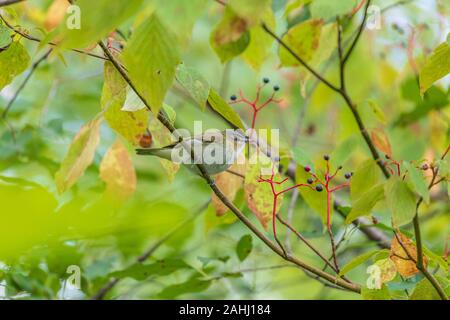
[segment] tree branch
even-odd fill
[[[273,251],[285,260],[289,261],[306,270],[331,282],[358,293],[360,292],[360,287],[361,286],[349,283],[341,279],[335,277],[294,257],[284,255],[283,251],[276,245],[249,220],[220,190],[215,184],[213,180],[207,172],[203,164],[197,164],[197,168],[200,170],[201,175],[216,195],[249,229]],[[147,101],[137,89],[120,64],[111,53],[107,47],[101,42],[99,42],[100,47],[102,48],[106,56],[107,56],[124,79],[138,96],[149,110],[150,106]],[[172,133],[176,129],[164,115],[160,111],[157,116],[158,120]]]
[[[7,27],[17,34],[28,40],[36,42],[42,42],[42,40],[38,38],[28,35],[28,34],[17,29],[13,26],[0,14],[0,19],[4,22]],[[74,52],[89,56],[99,59],[104,60],[109,60],[105,58],[106,57],[82,50],[78,49],[71,48],[73,49],[68,49]],[[53,42],[48,42],[47,44],[51,46],[57,46],[57,44]]]
[[[433,286],[435,288],[442,300],[449,300],[445,292],[436,279],[427,269],[423,262],[423,248],[420,228],[419,213],[419,208],[423,201],[423,197],[420,197],[416,205],[416,213],[413,219],[414,233],[416,242],[417,258],[416,267],[420,270]],[[428,188],[431,189],[434,185],[436,179],[438,175],[438,169],[433,169],[433,175]],[[444,160],[450,150],[450,144],[446,149],[442,155],[440,159]]]
[[[371,0],[367,0],[364,10],[363,19],[358,29],[358,30],[357,34],[349,48],[347,52],[344,56],[342,60],[342,65],[345,66],[345,65],[352,53],[357,44],[360,37],[361,36],[365,26],[366,20],[367,22],[368,9],[371,3]]]
[[[25,0],[0,0],[0,7],[6,6],[18,3],[23,1]]]

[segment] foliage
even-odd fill
[[[221,1],[195,0],[77,1],[73,7],[67,0],[24,1],[0,8],[0,185],[2,231],[0,235],[0,298],[15,299],[263,299],[445,299],[449,294],[448,271],[448,227],[450,220],[450,126],[449,89],[450,55],[448,36],[435,22],[448,20],[449,5],[445,2],[420,10],[426,1],[326,0],[237,0]],[[211,177],[203,164],[187,167],[163,158],[142,156],[147,152],[169,152],[197,132],[199,120],[202,134],[212,129],[239,129],[245,132],[245,145],[228,168]],[[217,146],[217,141],[207,134],[195,138],[206,146]],[[78,6],[81,16],[71,11]],[[72,23],[80,18],[79,29]]]

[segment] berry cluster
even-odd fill
[[[233,94],[230,98],[231,101],[230,104],[244,103],[248,105],[252,108],[253,113],[251,127],[253,129],[255,128],[257,116],[259,111],[260,111],[269,104],[273,102],[276,103],[280,103],[282,100],[276,100],[275,97],[276,93],[280,90],[280,85],[273,85],[273,92],[271,96],[264,102],[260,103],[261,92],[264,87],[270,83],[270,78],[264,77],[262,81],[264,83],[257,86],[257,91],[255,99],[252,101],[245,98],[241,90],[239,94],[240,98]]]
[[[269,179],[265,179],[261,176],[259,177],[258,182],[264,182],[270,184],[273,197],[272,220],[272,227],[275,240],[279,243],[280,247],[284,250],[280,242],[277,237],[276,228],[276,215],[277,201],[279,196],[291,190],[301,187],[305,187],[318,192],[326,191],[327,195],[327,226],[331,239],[332,239],[331,228],[331,198],[332,193],[350,185],[349,182],[338,185],[331,186],[331,183],[342,168],[342,166],[338,167],[333,174],[330,174],[330,166],[329,162],[330,158],[328,155],[324,155],[324,159],[326,162],[326,171],[324,174],[324,180],[320,179],[317,174],[313,173],[310,166],[305,166],[304,170],[312,176],[306,180],[307,183],[300,183],[277,192],[275,189],[275,185],[283,185],[289,178],[279,181],[274,181],[275,172],[272,168],[272,174]],[[353,172],[344,173],[344,177],[348,180],[352,178]],[[315,187],[311,185],[316,184]],[[332,242],[334,246],[334,240]]]
[[[344,183],[339,185],[333,186],[330,184],[337,175],[342,168],[342,166],[338,167],[333,174],[330,174],[330,162],[329,164],[330,156],[328,155],[324,155],[323,158],[326,162],[326,171],[324,174],[324,179],[319,178],[317,174],[312,172],[310,166],[305,166],[304,170],[311,175],[307,180],[308,185],[316,184],[314,188],[317,192],[321,192],[325,190],[327,193],[327,225],[329,231],[331,228],[330,214],[331,210],[331,194],[334,192],[350,185],[349,183]],[[344,174],[345,179],[350,180],[353,174],[352,172],[348,172]]]

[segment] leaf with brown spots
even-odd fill
[[[136,174],[130,155],[122,143],[118,139],[111,147],[104,156],[100,166],[100,176],[107,186],[106,192],[108,194],[121,199],[127,199],[133,194],[136,188]]]
[[[323,23],[323,20],[308,20],[289,29],[282,39],[293,51],[297,55],[306,62],[310,61],[313,57],[319,45]],[[299,66],[301,65],[284,47],[280,46],[279,54],[281,65],[285,67],[292,66]]]
[[[228,170],[229,172],[226,171],[221,173],[216,176],[215,182],[217,186],[222,192],[230,201],[234,200],[238,191],[242,186],[244,182],[244,178],[246,169],[245,158],[244,154],[241,154],[238,159]],[[217,216],[222,216],[230,209],[212,192],[212,203],[215,208]]]
[[[400,232],[398,230],[393,238],[391,244],[390,258],[394,263],[399,274],[405,277],[409,277],[413,276],[419,272],[416,266],[417,256],[416,247],[410,239]],[[426,269],[427,263],[427,259],[424,255],[423,260]],[[414,261],[409,258],[412,257]]]
[[[245,178],[245,183],[244,187],[247,204],[249,208],[255,215],[265,229],[267,229],[268,222],[271,221],[273,214],[273,196],[270,184],[261,182],[258,181],[260,177],[267,177],[267,173],[271,171],[273,165],[272,161],[263,154],[255,152],[249,160],[249,164],[247,167],[247,172]],[[276,206],[276,212],[278,212],[281,207],[283,199],[283,193],[278,198]],[[277,181],[281,180],[280,176],[277,172],[274,177],[274,181]],[[275,185],[276,191],[282,191],[277,189],[281,189],[281,186]]]
[[[127,90],[127,84],[109,61],[104,64],[104,83],[101,100],[101,104],[105,119],[109,127],[128,141],[134,145],[139,145],[140,140],[146,131],[149,114],[148,110],[140,108],[142,102],[138,99],[135,99],[136,95]],[[123,110],[122,108],[130,104],[134,106],[135,110]]]

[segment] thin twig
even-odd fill
[[[17,29],[13,26],[0,14],[0,19],[4,22],[7,27],[17,34],[18,34],[28,40],[36,42],[42,42],[42,40],[38,38],[28,35],[28,34]],[[99,55],[89,52],[83,50],[77,49],[71,48],[73,49],[69,49],[69,50],[85,55],[93,57],[98,59],[105,60],[109,60],[103,56]],[[48,42],[47,44],[51,46],[56,46],[59,44],[52,42]]]
[[[284,259],[293,263],[300,267],[325,279],[332,283],[336,284],[355,292],[360,293],[360,285],[351,284],[341,279],[337,279],[333,276],[313,266],[312,266],[297,258],[285,255],[281,249],[276,245],[247,218],[222,192],[216,185],[214,181],[207,172],[205,166],[201,164],[197,164],[197,168],[200,170],[201,175],[219,199],[261,240],[274,252]],[[151,108],[147,101],[137,89],[120,64],[105,45],[101,42],[99,42],[100,47],[102,48],[106,56],[107,56],[124,79],[149,110]],[[171,132],[175,131],[175,128],[169,120],[160,112],[157,116],[158,120]]]
[[[1,116],[5,120],[14,103],[31,78],[33,74],[40,64],[48,58],[53,49],[49,49],[45,54],[32,64],[32,66],[29,71],[27,75],[11,99],[3,112]]]
[[[325,256],[317,249],[299,232],[290,224],[278,215],[277,214],[277,219],[292,232],[303,242],[319,257],[334,271],[337,273],[339,273],[333,264],[331,264]],[[299,189],[294,189],[297,190]]]
[[[25,0],[0,0],[0,7],[6,6],[18,3],[23,1]]]
[[[413,219],[414,232],[415,236],[416,243],[417,257],[417,261],[416,266],[429,281],[437,291],[442,300],[449,300],[443,289],[439,283],[433,275],[429,273],[423,261],[423,251],[421,233],[420,229],[419,212],[419,208],[423,201],[423,197],[420,197],[416,205],[416,213]],[[433,172],[433,176],[428,188],[430,189],[433,187],[438,174],[438,168],[432,168]],[[443,161],[448,154],[450,150],[450,144],[446,149],[442,155],[440,159]]]

